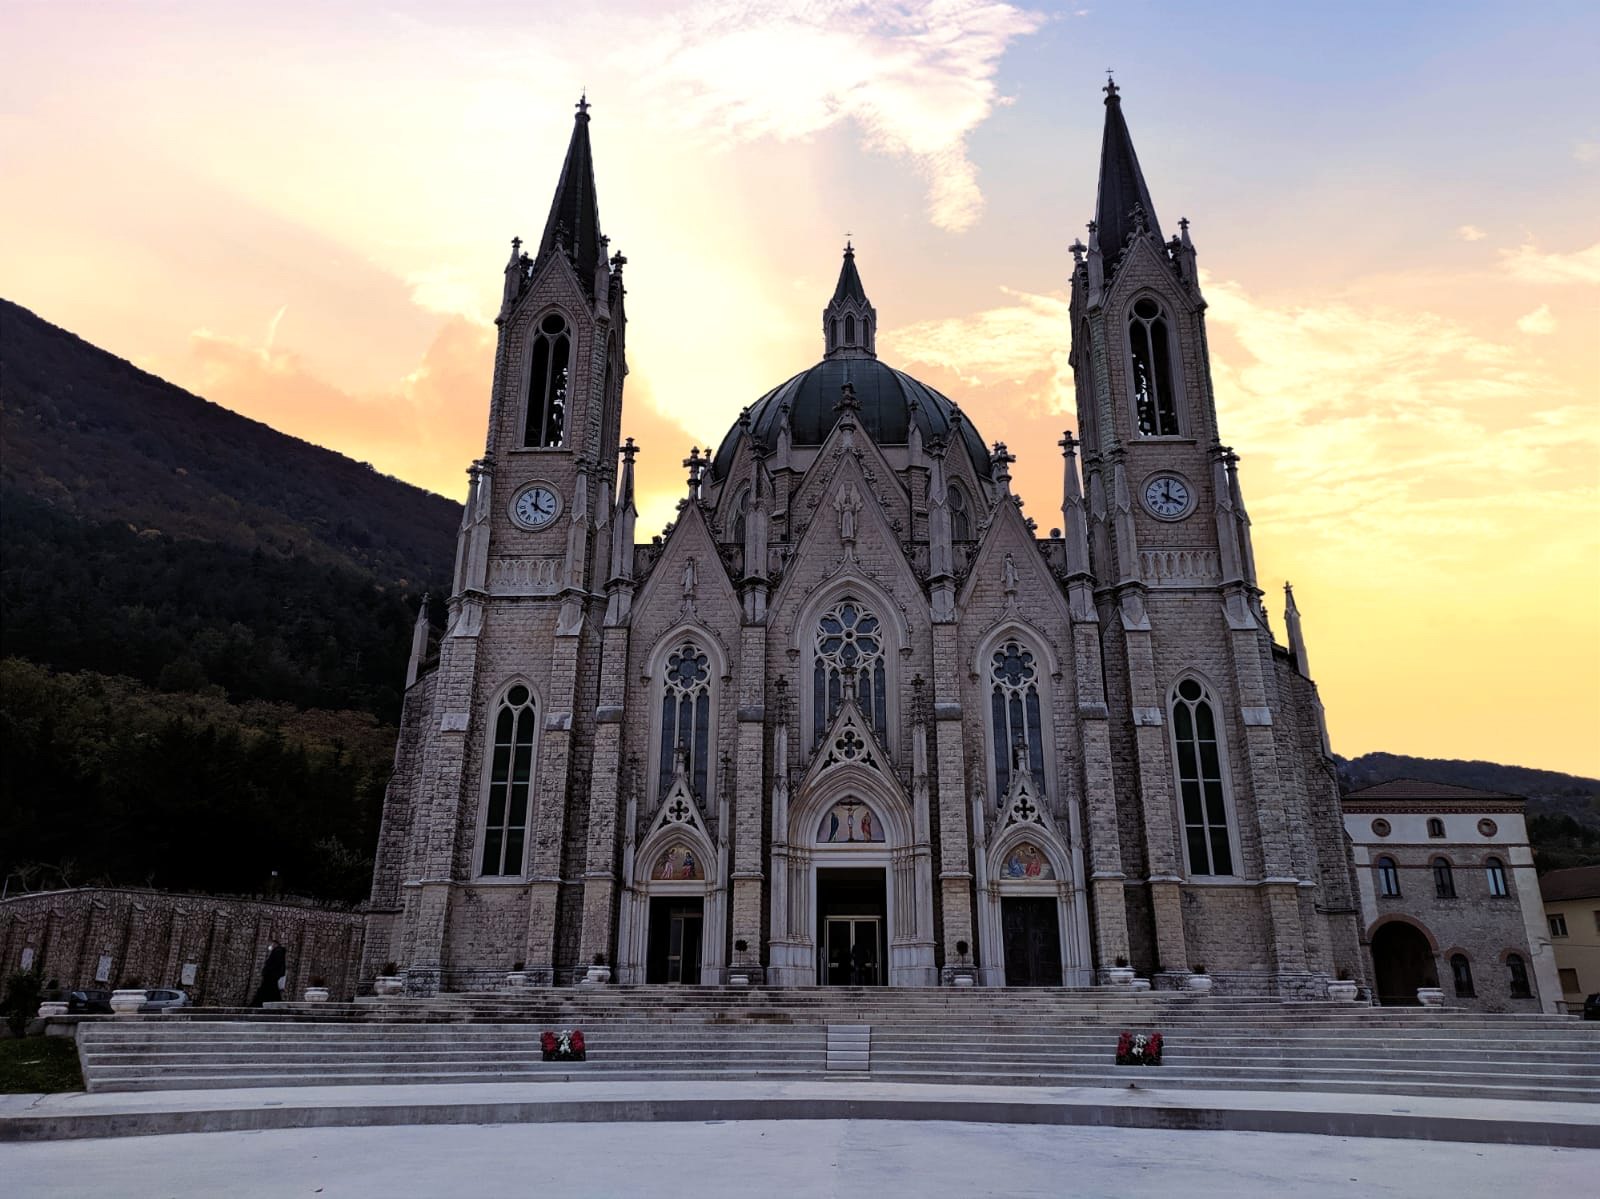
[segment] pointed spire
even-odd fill
[[[1151,234],[1159,244],[1162,239],[1154,205],[1144,179],[1122,111],[1119,90],[1109,77],[1105,90],[1106,116],[1103,137],[1096,216],[1100,245],[1111,263],[1120,254],[1128,236],[1136,231]]]
[[[1291,653],[1297,670],[1303,677],[1310,678],[1309,667],[1300,614],[1291,585],[1287,580],[1284,585],[1285,599],[1285,620]]]
[[[875,358],[876,313],[867,296],[856,266],[853,244],[847,239],[841,269],[833,296],[824,311],[825,358]]]
[[[578,103],[574,126],[566,157],[539,248],[539,259],[558,248],[572,256],[580,280],[591,286],[597,264],[604,262],[589,133],[588,103],[585,94]]]

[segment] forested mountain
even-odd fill
[[[0,654],[0,870],[35,887],[101,881],[250,894],[272,889],[352,902],[365,896],[416,606],[423,591],[447,588],[460,506],[191,395],[0,299]]]
[[[1600,864],[1600,780],[1544,770],[1478,761],[1427,759],[1384,753],[1370,753],[1350,760],[1338,758],[1341,787],[1347,791],[1395,779],[1409,778],[1525,796],[1530,837],[1540,873],[1572,866]]]

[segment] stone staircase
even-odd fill
[[[677,988],[640,986],[532,990],[357,1001],[351,1004],[277,1005],[265,1010],[199,1009],[135,1020],[98,1018],[79,1026],[80,1051],[90,1091],[270,1086],[557,1081],[579,1077],[660,1080],[825,1078],[927,1083],[1310,1090],[1428,1095],[1600,1101],[1600,1025],[1557,1016],[1472,1014],[1450,1009],[1383,1009],[1329,1002],[1082,990]],[[1158,1069],[1112,1065],[1116,1036],[1123,1027],[1164,1032],[1166,1064]],[[540,1031],[582,1028],[589,1054],[585,1063],[543,1063],[538,1048]]]

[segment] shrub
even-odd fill
[[[7,978],[3,1000],[0,1000],[0,1011],[3,1011],[6,1023],[13,1035],[20,1038],[24,1035],[27,1025],[34,1017],[39,1006],[42,987],[37,971],[16,971]]]

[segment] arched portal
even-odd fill
[[[931,851],[915,836],[911,809],[894,780],[875,765],[876,746],[868,753],[839,763],[808,780],[788,814],[786,843],[777,849],[772,913],[771,980],[780,985],[933,985],[938,980],[933,960]]]
[[[1375,971],[1374,975],[1380,1004],[1389,1005],[1417,1005],[1417,988],[1438,987],[1438,975],[1432,947],[1425,933],[1416,925],[1404,920],[1393,920],[1379,927],[1371,938],[1371,949]]]

